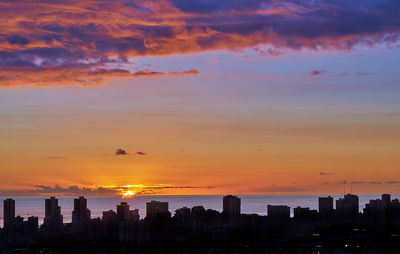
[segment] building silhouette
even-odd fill
[[[281,220],[289,220],[290,218],[290,207],[285,205],[268,205],[267,208],[268,218],[272,219]]]
[[[309,220],[313,219],[317,216],[318,212],[315,210],[311,210],[310,208],[306,207],[298,207],[300,206],[293,208],[294,213],[294,217],[295,219],[304,220]]]
[[[391,222],[393,216],[392,211],[392,203],[391,198],[389,194],[383,194],[380,199],[370,200],[365,206],[363,210],[364,218],[368,222],[367,224],[376,231],[383,231],[388,230],[392,223]],[[397,203],[394,199],[393,206]]]
[[[123,222],[127,222],[129,219],[130,212],[129,208],[130,206],[126,203],[128,202],[121,202],[120,205],[117,205],[117,214],[119,221]]]
[[[206,211],[204,207],[202,206],[194,206],[193,208],[192,206],[191,213],[194,214],[196,216],[202,216],[204,215]]]
[[[342,198],[336,200],[336,209],[338,217],[340,218],[342,222],[347,223],[354,223],[356,222],[359,211],[359,197],[356,195],[351,194],[347,194]]]
[[[116,231],[119,225],[119,219],[117,215],[113,210],[108,210],[110,211],[104,211],[103,214],[102,218],[104,229],[105,231],[109,232]]]
[[[15,246],[26,245],[20,250],[29,251],[23,253],[47,253],[48,245],[55,249],[55,253],[66,253],[75,248],[87,253],[99,251],[103,253],[127,253],[125,247],[132,248],[134,253],[264,253],[296,253],[334,253],[330,250],[359,251],[374,249],[369,253],[381,253],[379,248],[390,251],[387,253],[400,253],[397,234],[400,230],[400,201],[396,199],[392,200],[389,194],[383,194],[380,198],[369,201],[361,214],[359,210],[358,196],[349,194],[336,200],[337,214],[333,208],[333,197],[322,197],[318,199],[319,211],[304,207],[294,207],[294,217],[291,218],[290,207],[285,205],[268,205],[268,215],[248,214],[241,214],[240,199],[231,195],[223,197],[223,211],[221,212],[199,206],[177,208],[172,219],[166,202],[152,201],[147,203],[147,217],[141,220],[138,209],[130,210],[127,201],[117,205],[116,210],[104,211],[102,219],[98,218],[91,220],[85,197],[75,198],[72,223],[63,224],[60,207],[56,198],[52,197],[45,201],[45,221],[41,228],[38,228],[38,217],[30,216],[26,222],[22,216],[15,217],[15,202],[11,199],[4,200],[5,224],[12,225],[12,235],[5,230],[0,230],[0,253],[14,253]],[[332,213],[338,215],[327,218],[321,215]],[[136,252],[137,248],[144,250]],[[13,250],[8,252],[3,250]]]
[[[135,210],[130,210],[129,213],[129,221],[139,221],[140,219],[139,210],[137,209],[133,209]]]
[[[327,197],[319,197],[318,201],[319,213],[321,217],[329,217],[334,215],[334,210],[333,206],[334,202],[333,197],[329,196]]]
[[[177,221],[181,223],[185,223],[192,217],[191,214],[191,209],[187,207],[183,207],[176,210],[175,211],[174,217]]]
[[[391,198],[390,194],[382,194],[382,200],[385,211],[388,211],[390,209],[391,203]]]
[[[61,214],[61,208],[58,204],[58,200],[54,197],[50,197],[50,198],[45,200],[45,215],[43,227],[44,231],[49,234],[58,233],[62,231],[63,227],[63,217]]]
[[[168,207],[168,202],[155,201],[151,201],[146,203],[146,217],[150,218],[153,217],[154,217],[160,214],[167,213],[169,212]]]
[[[15,218],[15,200],[11,199],[7,199],[5,200],[4,200],[3,204],[4,214],[3,212],[4,220],[4,229],[9,232],[13,230],[13,226]]]
[[[27,222],[25,223],[26,225],[26,229],[24,229],[28,232],[33,233],[37,232],[39,225],[39,218],[35,216],[30,216],[29,218],[28,216]]]
[[[228,195],[223,197],[223,215],[224,215],[227,222],[230,227],[236,227],[239,223],[240,216],[241,212],[241,199],[238,197],[232,195]]]
[[[78,197],[80,198],[74,199],[74,209],[72,212],[72,230],[75,232],[83,232],[88,229],[90,222],[90,211],[87,207],[87,199],[82,196]]]

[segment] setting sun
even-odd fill
[[[134,192],[129,190],[130,191],[125,191],[127,192],[123,193],[123,198],[130,198],[136,194]]]

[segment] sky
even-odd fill
[[[293,194],[316,193],[400,193],[400,76],[398,64],[400,57],[400,2],[396,0],[372,0],[358,1],[336,0],[230,0],[160,0],[121,0],[11,1],[1,0],[0,5],[0,164],[0,196],[31,195],[120,195],[129,190],[138,195],[167,194],[191,195],[198,194]]]

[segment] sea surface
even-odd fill
[[[115,196],[99,197],[100,196],[87,197],[88,203],[88,207],[91,211],[91,218],[102,217],[102,211],[116,210],[116,205],[122,202],[127,202],[131,207],[131,209],[139,209],[140,218],[145,218],[146,208],[146,202],[153,200],[169,202],[169,210],[173,215],[175,210],[182,207],[191,207],[200,205],[208,209],[213,209],[218,211],[222,211],[222,195],[192,195],[168,196],[164,195],[162,196],[137,196],[127,199]],[[328,195],[238,195],[241,199],[241,211],[245,214],[252,214],[267,215],[267,205],[287,205],[291,207],[291,212],[293,216],[293,208],[298,206],[307,207],[318,210],[318,197]],[[16,200],[16,216],[20,216],[26,218],[29,216],[39,216],[39,224],[43,224],[45,201],[46,197],[10,197]],[[64,219],[64,223],[71,222],[73,206],[73,199],[77,197],[67,196],[58,197]],[[364,208],[366,203],[370,200],[380,198],[380,194],[360,194],[360,212]],[[0,226],[3,226],[3,200],[7,197],[0,197]],[[400,194],[394,194],[391,199],[397,198],[400,199]],[[336,200],[344,195],[332,195]]]

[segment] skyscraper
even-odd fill
[[[81,195],[78,199],[74,199],[74,209],[72,213],[72,228],[74,232],[83,232],[88,229],[90,221],[90,211],[87,207],[87,199],[82,196]]]
[[[239,223],[240,216],[241,210],[241,199],[235,196],[229,195],[223,197],[223,213],[225,217],[227,220],[229,226],[234,227]]]
[[[125,222],[127,222],[129,219],[129,208],[130,206],[126,203],[128,202],[121,202],[120,205],[117,205],[117,215],[120,221]]]
[[[347,194],[342,198],[338,200],[336,200],[336,208],[338,216],[344,221],[342,222],[351,223],[352,223],[356,221],[358,213],[359,213],[359,197],[356,195],[351,194]]]
[[[104,211],[103,214],[102,218],[104,225],[105,230],[107,231],[111,231],[117,229],[119,224],[119,220],[116,213],[112,210],[108,210],[110,211]]]
[[[319,197],[319,214],[324,217],[327,217],[332,216],[334,211],[333,206],[333,197],[329,196],[327,197]]]
[[[63,227],[63,217],[61,214],[61,208],[58,204],[58,199],[54,198],[56,197],[51,197],[50,199],[46,199],[45,202],[45,211],[44,226],[44,230],[48,233],[56,233],[61,231]]]
[[[7,199],[3,201],[4,207],[4,229],[7,231],[12,231],[14,221],[15,217],[15,200],[11,199]]]
[[[384,207],[385,210],[388,211],[389,211],[391,202],[391,198],[390,194],[382,194],[382,200]]]
[[[157,215],[161,213],[168,213],[168,202],[152,201],[146,203],[146,217],[150,217],[149,218]]]

